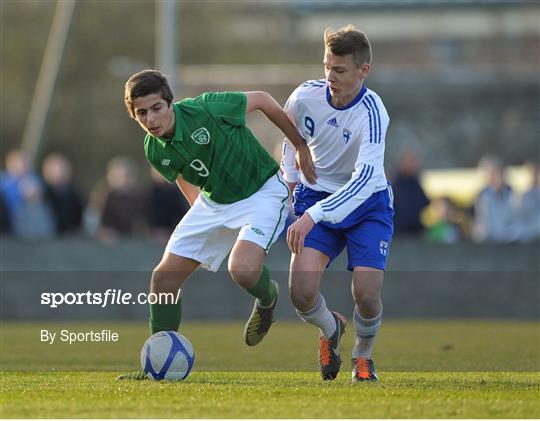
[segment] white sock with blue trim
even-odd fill
[[[381,309],[378,315],[371,319],[364,319],[359,313],[358,308],[356,305],[353,315],[353,323],[355,330],[355,344],[352,350],[352,357],[357,358],[361,357],[367,359],[371,358],[373,345],[375,337],[381,325],[382,319],[382,303],[381,305]]]
[[[327,308],[324,297],[318,292],[317,302],[313,308],[305,312],[296,311],[300,318],[304,321],[319,327],[324,337],[329,338],[333,335],[337,327],[335,319],[332,313]]]

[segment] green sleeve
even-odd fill
[[[235,126],[244,126],[246,123],[246,110],[247,98],[245,93],[241,92],[210,92],[202,95],[201,98],[207,108],[211,114],[229,124]]]

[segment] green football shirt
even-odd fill
[[[277,164],[246,126],[245,116],[247,99],[245,93],[221,92],[219,93],[206,93],[195,98],[188,98],[173,104],[176,122],[174,137],[170,139],[162,139],[147,134],[144,143],[146,157],[153,167],[170,182],[174,182],[180,174],[187,182],[200,187],[205,196],[218,203],[233,203],[246,198],[258,191],[267,180],[277,172],[279,168]]]

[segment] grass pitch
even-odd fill
[[[382,373],[380,384],[350,384],[348,370],[332,383],[321,383],[317,373],[265,372],[195,372],[183,383],[161,383],[150,381],[115,382],[113,373],[90,372],[66,373],[4,373],[2,383],[2,417],[11,418],[53,417],[58,418],[305,418],[511,418],[540,418],[538,395],[539,374],[528,373]]]
[[[376,384],[350,384],[349,358],[352,339],[351,328],[345,333],[342,351],[344,361],[340,375],[334,382],[324,383],[320,380],[316,365],[317,331],[310,326],[292,322],[278,322],[259,346],[251,348],[242,344],[242,323],[184,323],[181,330],[193,343],[196,354],[195,370],[183,383],[117,381],[113,378],[123,370],[137,370],[140,347],[148,335],[145,323],[2,323],[0,417],[5,418],[421,418],[540,418],[540,331],[538,323],[519,321],[400,321],[385,320],[376,344],[375,356],[380,382]],[[118,343],[46,344],[39,342],[40,329],[86,331],[92,329],[115,329],[121,338]]]

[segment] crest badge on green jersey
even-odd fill
[[[208,144],[210,141],[210,134],[208,130],[204,127],[201,127],[192,133],[191,136],[192,139],[195,143],[203,145]]]

